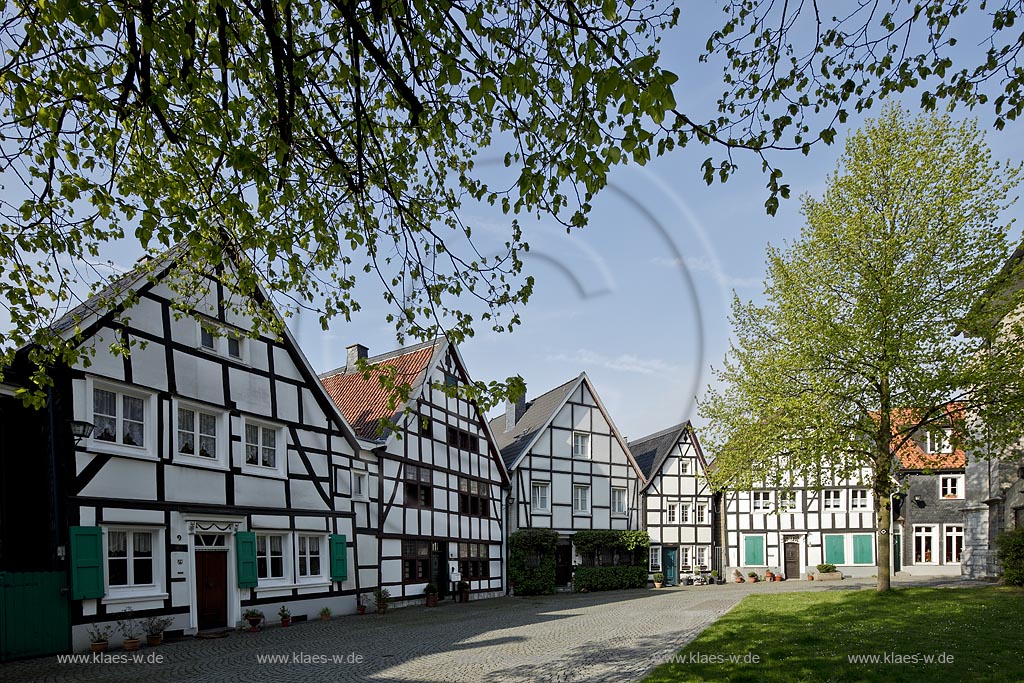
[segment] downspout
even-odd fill
[[[55,552],[58,558],[63,559],[60,549],[62,544],[59,516],[59,505],[57,480],[56,433],[56,419],[53,388],[47,387],[47,405],[49,424],[49,471],[52,523],[52,532]]]

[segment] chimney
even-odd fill
[[[368,356],[368,347],[360,344],[354,344],[346,347],[347,356],[346,359],[346,369],[351,370],[355,369],[357,360],[362,359],[366,359]]]
[[[524,390],[524,394],[514,404],[507,399],[505,416],[506,420],[505,429],[506,432],[512,431],[518,422],[526,411],[526,399]]]

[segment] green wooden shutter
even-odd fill
[[[761,536],[745,536],[745,564],[748,566],[757,566],[764,565],[764,538]]]
[[[70,543],[72,599],[85,599],[102,598],[104,594],[103,553],[102,530],[99,526],[87,527],[74,526],[70,528],[69,539]]]
[[[330,538],[331,576],[332,581],[343,581],[347,579],[347,539],[345,535],[332,534]]]
[[[840,565],[845,564],[845,536],[841,535],[827,535],[825,538],[825,563],[829,564]]]
[[[252,588],[258,585],[256,546],[256,537],[254,532],[245,531],[235,533],[236,543],[237,576],[239,588]]]
[[[866,534],[853,535],[853,562],[856,564],[871,564],[873,559],[873,539],[872,535]]]

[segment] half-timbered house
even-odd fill
[[[505,414],[491,420],[490,425],[512,479],[509,532],[525,528],[553,529],[561,535],[561,541],[556,551],[556,584],[563,586],[571,584],[573,567],[578,561],[571,543],[572,535],[579,530],[642,529],[640,490],[644,482],[640,469],[586,374],[581,375],[531,400],[507,405]]]
[[[725,573],[738,569],[745,575],[749,570],[761,574],[770,569],[789,579],[799,578],[823,563],[833,564],[847,576],[871,576],[875,571],[875,511],[867,470],[847,479],[823,476],[820,487],[796,481],[789,487],[755,487],[749,490],[726,490],[721,493],[721,525],[726,544]]]
[[[443,596],[455,589],[460,581],[468,582],[472,597],[491,597],[505,593],[504,500],[508,477],[487,423],[475,403],[456,393],[459,386],[472,382],[456,345],[441,339],[370,357],[366,346],[348,346],[345,366],[321,375],[324,386],[361,439],[370,443],[382,476],[376,481],[376,552],[361,554],[359,572],[387,589],[396,602],[421,598],[427,584],[433,582]],[[386,386],[408,384],[412,389],[405,404],[395,405]],[[360,359],[374,368],[366,374],[359,367]]]
[[[18,522],[8,514],[41,498],[50,500],[51,547],[26,550],[51,554],[50,567],[69,577],[68,629],[75,649],[88,645],[87,627],[95,623],[111,625],[131,607],[135,618],[170,616],[169,631],[189,633],[238,625],[246,609],[259,609],[272,622],[283,605],[299,620],[327,607],[336,613],[354,612],[359,581],[347,568],[359,563],[352,483],[367,466],[358,459],[358,443],[286,327],[280,336],[255,332],[243,306],[228,305],[223,280],[232,263],[191,283],[190,311],[175,305],[176,265],[188,258],[185,247],[176,247],[160,258],[139,265],[105,291],[67,313],[53,329],[94,351],[71,367],[53,369],[55,381],[41,430],[52,466],[47,479],[20,482],[17,487],[4,476],[4,533]],[[3,433],[15,431],[24,412],[5,399]],[[75,441],[71,426],[92,425],[91,433]]]
[[[651,574],[662,572],[669,585],[677,584],[682,574],[706,574],[713,569],[722,570],[716,559],[714,496],[706,478],[707,462],[692,425],[688,421],[628,443],[629,449],[648,481],[642,489],[644,526],[650,535],[649,570]]]

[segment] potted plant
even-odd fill
[[[813,581],[814,579],[813,573],[812,571],[808,569],[807,574],[807,580],[809,581]]]
[[[109,645],[109,638],[113,630],[113,626],[107,625],[91,624],[87,629],[90,640],[90,651],[94,653],[107,652]]]
[[[133,651],[138,650],[141,644],[139,637],[140,634],[138,622],[133,618],[133,609],[129,607],[122,612],[122,616],[117,620],[117,627],[123,637],[123,646],[126,651]]]
[[[774,579],[774,574],[771,569],[767,569],[765,575],[765,580],[769,582],[773,581]]]
[[[781,573],[776,573],[774,576],[774,581],[776,582],[780,582],[784,580],[784,578]]]
[[[365,602],[365,596],[361,594],[362,595],[357,596],[357,614],[361,615],[365,615],[367,606]]]
[[[710,573],[711,581],[710,585],[720,585],[719,574],[719,570],[712,570]]]
[[[264,614],[259,610],[252,608],[245,610],[243,617],[249,624],[251,632],[258,632],[260,629],[260,625],[264,619]]]
[[[173,617],[162,617],[153,616],[146,618],[143,622],[143,629],[147,637],[147,646],[154,647],[161,645],[164,631],[170,626],[173,621]]]
[[[735,583],[744,583],[744,580],[742,574],[739,569],[734,569],[733,576]]]
[[[291,617],[290,610],[286,606],[282,605],[278,612],[280,620],[281,626],[286,627],[290,625],[291,621]]]
[[[748,579],[747,580],[748,583],[756,583],[757,581],[757,576],[756,572],[752,571],[750,571],[747,575]]]
[[[465,603],[469,601],[469,597],[470,585],[467,581],[460,581],[458,584],[458,588],[460,596],[460,601]]]
[[[387,607],[387,601],[390,597],[390,591],[386,588],[379,588],[374,591],[374,598],[377,611],[381,614],[385,614]]]
[[[321,621],[328,621],[331,617],[331,612],[330,608],[325,606],[320,610],[319,614]]]
[[[662,588],[664,584],[664,574],[660,572],[653,574],[653,582],[655,588]]]
[[[438,603],[438,590],[436,585],[432,583],[428,583],[425,588],[424,592],[426,597],[426,607],[437,607]]]

